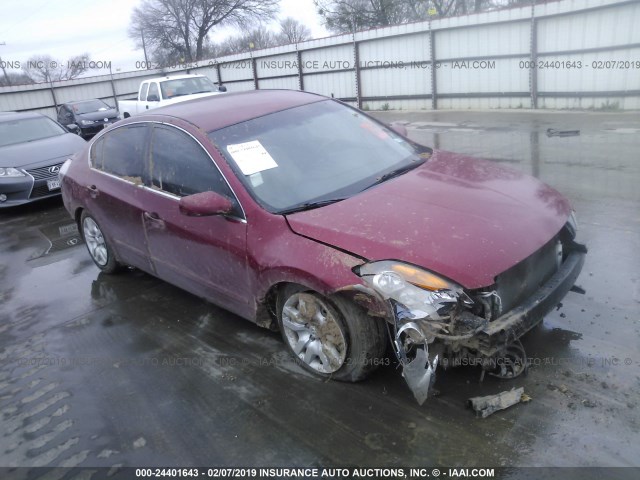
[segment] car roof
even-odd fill
[[[163,77],[159,77],[147,80],[148,81],[162,81],[180,79],[195,78],[199,78],[206,77],[205,75],[197,74],[183,74],[181,75],[168,75]]]
[[[0,122],[8,122],[18,120],[33,118],[38,118],[43,117],[50,118],[40,113],[34,112],[2,112],[2,115],[0,115]]]
[[[65,105],[74,105],[82,103],[89,102],[97,100],[103,102],[104,104],[104,101],[98,98],[89,98],[91,99],[77,100],[69,101],[62,104]]]
[[[135,119],[140,120],[146,116],[166,115],[186,120],[202,130],[209,132],[268,114],[311,103],[327,100],[325,96],[294,90],[254,90],[254,91],[227,93],[186,101],[152,110],[148,114],[136,115]]]

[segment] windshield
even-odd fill
[[[356,110],[332,100],[327,100],[278,112],[211,132],[209,136],[218,147],[252,196],[265,208],[274,213],[284,213],[310,208],[349,197],[392,176],[392,172],[403,171],[420,164],[431,150],[415,145]]]
[[[31,118],[8,121],[0,121],[0,147],[15,144],[33,141],[60,135],[67,133],[62,127],[47,117],[39,117],[37,118]]]
[[[79,114],[83,114],[87,113],[110,110],[109,109],[113,108],[101,100],[96,99],[95,100],[91,100],[72,104],[71,107],[75,113]]]
[[[218,91],[212,81],[205,77],[193,77],[191,78],[187,78],[164,81],[160,83],[163,98],[168,99],[180,96],[189,95],[200,93],[214,92]]]

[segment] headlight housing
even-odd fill
[[[0,178],[13,177],[22,177],[26,175],[21,171],[17,169],[12,167],[7,167],[9,168],[0,168]]]
[[[82,119],[84,120],[80,120],[80,124],[86,126],[94,124],[95,122],[91,120],[86,120]]]
[[[435,320],[439,320],[451,310],[457,303],[458,299],[463,293],[462,287],[437,275],[412,265],[396,261],[380,261],[362,265],[353,270],[365,281],[365,283],[386,299],[392,299],[406,308],[410,318],[417,319],[428,317]]]

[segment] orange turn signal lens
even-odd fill
[[[427,290],[434,291],[451,288],[450,284],[441,278],[429,272],[408,265],[398,264],[393,264],[391,268],[392,270],[400,275],[408,282],[414,285]]]

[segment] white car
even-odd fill
[[[134,115],[151,109],[184,101],[223,93],[227,89],[215,85],[209,78],[203,75],[187,74],[185,75],[169,76],[148,80],[142,82],[136,99],[118,101],[118,108],[123,119]]]

